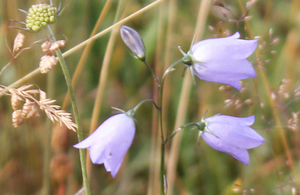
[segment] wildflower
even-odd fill
[[[217,115],[201,120],[197,125],[200,130],[199,134],[209,146],[216,150],[227,153],[233,156],[233,157],[247,165],[248,165],[249,161],[249,155],[247,150],[258,146],[262,144],[265,140],[253,129],[249,126],[253,124],[255,120],[255,116],[253,115],[249,117],[242,118],[229,116],[225,115]]]
[[[236,88],[239,90],[241,89],[241,83],[238,81],[242,79],[253,78],[257,76],[255,71],[250,62],[246,60],[254,51],[256,49],[258,42],[257,40],[248,40],[238,39],[241,35],[237,32],[233,35],[228,37],[222,38],[217,38],[209,39],[198,42],[191,46],[191,50],[186,54],[181,51],[184,55],[183,59],[182,59],[185,64],[188,65],[192,73],[202,80],[213,82],[226,84]]]
[[[56,20],[57,13],[57,8],[52,5],[44,4],[34,4],[36,5],[32,5],[28,11],[27,14],[25,22],[26,24],[26,28],[31,30],[35,32],[39,31],[42,27],[43,28],[49,24],[54,23]]]
[[[11,28],[15,28],[33,32],[37,32],[48,25],[56,22],[57,17],[61,14],[64,8],[62,10],[61,7],[61,3],[57,9],[53,4],[52,6],[52,0],[51,0],[49,6],[49,4],[41,3],[35,4],[30,7],[28,11],[27,11],[20,9],[19,10],[27,15],[26,16],[25,22],[16,20],[12,20],[12,21],[23,24],[27,28],[22,27],[12,26],[9,27]]]
[[[90,150],[90,155],[91,161],[95,164],[100,164],[104,163],[106,171],[111,173],[112,177],[115,177],[121,165],[124,156],[131,145],[135,134],[135,125],[134,120],[128,112],[115,115],[111,117],[106,120],[88,137],[74,146],[76,148],[86,148]]]
[[[130,50],[132,52],[133,56],[142,61],[145,61],[145,47],[143,42],[139,34],[133,29],[127,26],[123,25],[120,29],[120,33],[122,38],[124,42]]]

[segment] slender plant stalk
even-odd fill
[[[61,66],[65,79],[70,96],[72,106],[74,114],[75,121],[77,125],[77,134],[78,140],[79,142],[83,140],[83,138],[79,114],[77,105],[74,91],[72,87],[70,75],[66,64],[64,59],[60,50],[57,50],[56,53],[57,56]],[[90,191],[87,174],[86,168],[85,151],[84,149],[80,149],[79,151],[80,157],[81,167],[83,178],[83,182],[85,189],[85,193],[86,195],[90,195],[91,194]],[[55,42],[55,38],[53,33],[49,25],[48,24],[48,29],[47,27],[48,32],[54,40]]]
[[[185,112],[186,113],[190,96],[190,92],[192,84],[190,74],[186,74],[183,83],[176,116],[175,130],[179,128],[184,122],[186,116]],[[169,195],[173,193],[174,180],[176,176],[176,167],[178,159],[178,155],[179,147],[181,139],[181,134],[178,135],[173,138],[169,157],[168,171],[167,173],[168,185],[169,191],[168,189]],[[204,33],[206,23],[211,4],[211,0],[203,0],[200,5],[197,19],[197,23],[195,29],[194,36],[196,36],[195,40],[196,42],[201,39]]]
[[[51,120],[46,120],[46,131],[44,151],[43,173],[43,195],[50,195],[51,193],[51,184],[50,171],[51,151],[52,124]],[[54,71],[50,71],[47,76],[47,95],[50,97],[52,97],[54,93],[54,84],[53,80],[55,80],[55,73]]]
[[[163,120],[162,115],[163,117],[162,108],[163,92],[163,88],[166,75],[170,72],[174,70],[174,67],[182,62],[181,58],[180,60],[179,60],[175,62],[167,69],[162,77],[160,85],[157,87],[159,87],[158,100],[158,106],[160,109],[158,113],[159,127],[161,134],[161,154],[160,171],[160,175],[161,191],[161,195],[165,195],[167,192],[166,186],[165,171],[165,141],[163,129]]]
[[[158,164],[159,162],[155,159],[159,158],[160,147],[159,142],[160,138],[159,134],[158,119],[158,112],[153,112],[152,121],[151,153],[150,159],[149,176],[148,184],[147,195],[150,195],[159,194],[159,174],[160,168]],[[162,75],[163,71],[164,70],[162,61],[163,41],[163,32],[165,21],[165,13],[164,15],[165,9],[166,1],[163,1],[159,6],[158,15],[157,34],[155,61],[155,66],[154,68],[156,72],[156,75]],[[153,99],[157,100],[159,88],[154,85]]]

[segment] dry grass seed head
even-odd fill
[[[30,118],[37,116],[39,116],[37,108],[35,104],[36,104],[36,103],[27,99],[26,100],[26,101],[23,106],[22,110],[22,114],[23,118],[29,119]]]
[[[22,33],[19,32],[16,36],[14,40],[13,51],[14,52],[16,52],[20,50],[21,47],[22,49],[25,37]]]
[[[45,41],[45,42],[41,44],[41,48],[44,54],[49,55],[50,56],[54,54],[54,52],[50,50],[50,48],[53,42],[49,41]]]
[[[25,85],[16,89],[8,87],[3,87],[6,89],[11,93],[9,94],[15,94],[19,97],[18,98],[24,100],[22,101],[26,101],[24,105],[25,107],[24,111],[23,112],[23,116],[26,116],[26,118],[30,118],[38,115],[37,110],[35,103],[39,105],[41,110],[45,112],[48,118],[53,122],[58,122],[62,125],[63,124],[69,129],[76,132],[77,126],[71,119],[71,114],[66,112],[63,110],[59,110],[61,106],[55,105],[52,104],[56,101],[55,100],[47,99],[46,97],[46,93],[41,90],[33,89],[29,89],[34,85]],[[16,127],[22,124],[24,119],[24,117],[22,117],[22,110],[16,110],[13,114],[13,125]],[[34,94],[39,94],[40,98],[40,100],[36,100],[33,95],[36,95]]]
[[[66,45],[66,41],[64,40],[60,40],[53,42],[50,47],[50,49],[49,47],[50,51],[54,52],[59,49],[65,46]]]
[[[44,55],[41,59],[39,65],[41,73],[44,74],[50,71],[57,63],[57,59],[53,56]]]
[[[19,99],[19,98],[16,93],[12,92],[14,93],[11,93],[11,105],[13,109],[13,110],[17,110],[18,109]]]
[[[21,125],[24,121],[24,118],[22,116],[22,110],[15,110],[12,114],[12,122],[14,127],[16,128]]]

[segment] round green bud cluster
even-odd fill
[[[45,27],[49,24],[54,23],[56,20],[56,14],[57,8],[51,5],[45,4],[35,4],[37,5],[33,5],[29,8],[28,13],[26,19],[26,27],[31,30],[36,32]]]

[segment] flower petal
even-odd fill
[[[116,144],[112,146],[109,155],[104,163],[106,170],[111,172],[112,177],[115,177],[122,163],[124,157],[131,144],[131,142],[121,142],[123,143]]]
[[[254,115],[247,117],[236,117],[225,115],[214,115],[214,116],[206,118],[205,120],[211,122],[220,122],[233,125],[242,125],[249,126],[253,125],[255,121],[255,117]]]
[[[234,146],[229,143],[224,142],[215,136],[207,132],[203,132],[201,135],[205,142],[214,149],[219,151],[227,153],[231,155],[238,160],[242,162],[246,165],[250,164],[249,163],[249,155],[247,150],[245,149]]]
[[[106,156],[104,146],[100,146],[99,143],[96,145],[92,145],[94,146],[90,147],[90,157],[93,164],[100,164],[104,163]]]
[[[257,76],[255,71],[251,64],[251,63],[244,59],[235,60],[231,59],[225,59],[223,60],[212,60],[208,62],[204,63],[194,63],[193,67],[194,73],[196,76],[203,80],[231,85],[232,86],[240,90],[241,86],[239,80],[242,79],[252,78]]]
[[[207,128],[216,136],[221,140],[232,145],[237,147],[242,148],[248,149],[256,147],[260,145],[265,141],[256,131],[251,128],[247,126],[241,126],[234,124],[232,125],[219,122],[208,122]]]
[[[98,164],[104,163],[106,170],[110,172],[113,177],[116,175],[122,162],[124,156],[131,145],[135,134],[135,124],[133,119],[124,113],[113,116],[104,121],[90,136],[78,144],[74,145],[74,147],[79,148],[88,148],[90,151],[90,157],[93,163]]]
[[[255,50],[257,46],[258,42],[257,40],[250,40],[238,39],[239,35],[239,33],[238,32],[233,35],[228,37],[208,39],[198,42],[192,46],[192,54],[195,59],[200,62],[206,62],[213,59],[244,59],[250,56]]]

